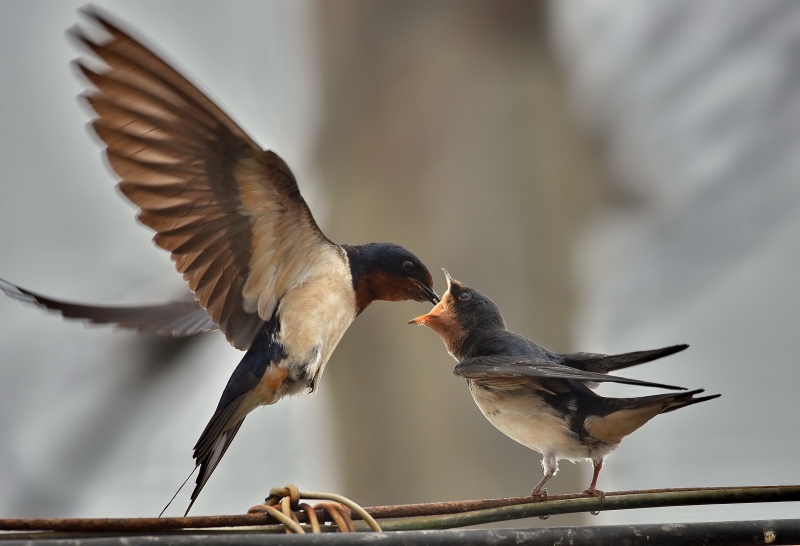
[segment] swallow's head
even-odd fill
[[[449,273],[444,270],[448,285],[448,289],[442,297],[440,302],[428,313],[412,320],[408,323],[426,326],[438,334],[442,339],[451,354],[457,358],[465,341],[480,331],[495,329],[505,329],[505,323],[499,308],[488,296],[450,277]]]
[[[426,301],[436,304],[440,300],[433,288],[433,279],[427,267],[413,253],[401,246],[390,243],[371,243],[366,245],[352,246],[345,246],[348,256],[354,281],[358,310],[362,310],[374,300],[395,301],[414,300],[419,302]]]

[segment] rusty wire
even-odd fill
[[[284,513],[274,507],[286,494],[273,499],[272,494],[257,512],[241,515],[164,518],[58,518],[36,519],[0,519],[0,531],[51,531],[93,533],[100,532],[139,532],[232,527],[268,526],[283,522]],[[567,501],[587,504],[586,507],[574,506],[568,512],[585,511],[597,508],[598,499],[584,494],[550,495],[547,499],[524,497],[372,507],[362,508],[372,518],[385,520],[381,527],[385,530],[395,530],[419,524],[422,517],[441,516],[448,520],[459,514],[475,514],[500,510],[519,512],[515,517],[533,517],[549,513],[567,513],[566,509],[552,510]],[[716,504],[736,502],[779,502],[800,500],[800,486],[759,486],[751,487],[688,488],[641,490],[606,493],[606,509],[623,509],[609,506],[630,496],[654,496],[648,506],[665,505]],[[293,512],[298,522],[309,524],[313,533],[323,523],[335,520],[330,511],[318,505],[314,508],[298,502]],[[666,496],[693,496],[692,502],[674,498],[667,504],[654,498]],[[473,524],[465,516],[455,526]],[[352,519],[362,519],[354,509],[348,516]],[[319,495],[303,493],[304,498],[311,499]],[[443,528],[443,522],[435,522],[434,528]],[[291,502],[293,492],[286,490]],[[503,518],[493,520],[510,519],[506,513]],[[516,510],[516,505],[527,505]],[[290,517],[291,524],[298,525]]]
[[[318,518],[315,509],[309,505],[305,503],[300,503],[299,508],[303,510],[308,518],[308,522],[312,529],[312,533],[320,533],[321,531]]]
[[[351,512],[364,520],[373,531],[381,532],[381,528],[372,516],[359,505],[346,497],[332,493],[302,492],[292,483],[283,488],[273,488],[264,503],[253,507],[248,510],[248,514],[257,513],[264,513],[272,515],[277,511],[274,506],[280,503],[283,519],[279,520],[286,526],[286,533],[296,532],[305,533],[300,526],[300,517],[305,515],[312,528],[312,534],[321,532],[317,511],[321,510],[328,515],[328,520],[334,523],[339,532],[355,532],[355,527],[352,520]],[[319,503],[312,508],[306,504],[301,507],[300,502],[302,498],[309,499],[324,500],[328,502]],[[297,525],[291,526],[286,521],[292,521]]]

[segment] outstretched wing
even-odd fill
[[[685,344],[682,344],[653,350],[639,351],[613,355],[609,355],[593,353],[573,353],[563,355],[565,365],[582,370],[600,373],[606,373],[659,359],[682,351],[689,347]]]
[[[110,324],[144,333],[182,337],[218,329],[203,309],[194,300],[170,302],[165,304],[141,306],[100,306],[72,303],[54,299],[32,292],[0,279],[0,290],[11,298],[57,312],[66,318],[85,320],[94,324]]]
[[[686,390],[680,387],[578,370],[570,367],[545,360],[525,357],[503,356],[483,356],[464,360],[456,366],[453,373],[458,376],[473,380],[481,380],[527,378],[574,380],[584,382],[611,382],[676,390]]]
[[[212,101],[162,59],[93,9],[88,13],[109,35],[107,40],[93,41],[76,27],[71,33],[106,66],[95,71],[83,58],[76,65],[96,88],[86,93],[85,98],[97,115],[91,126],[106,145],[106,155],[113,170],[120,176],[120,191],[139,208],[138,221],[156,231],[154,242],[170,252],[176,268],[183,276],[198,303],[236,348],[247,349],[287,289],[308,277],[315,264],[340,250],[324,237],[315,222],[286,163],[271,151],[264,151]]]

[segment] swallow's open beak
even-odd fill
[[[440,300],[439,296],[436,293],[432,288],[430,288],[418,280],[414,279],[414,282],[420,289],[425,295],[428,301],[433,304],[437,304]]]
[[[435,321],[442,314],[445,309],[442,303],[439,302],[432,308],[430,312],[426,314],[413,319],[408,322],[408,324],[427,325],[431,320]]]

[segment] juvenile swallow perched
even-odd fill
[[[317,225],[288,166],[274,152],[261,149],[221,108],[156,54],[92,9],[86,14],[100,26],[107,37],[95,41],[78,28],[71,29],[74,37],[93,54],[91,61],[77,60],[76,65],[94,87],[83,96],[96,114],[91,127],[106,145],[106,159],[120,178],[119,189],[139,210],[138,221],[155,231],[154,242],[168,252],[197,301],[142,307],[110,308],[60,302],[5,283],[0,286],[10,296],[57,310],[67,316],[159,333],[189,334],[218,327],[235,348],[247,351],[227,383],[217,408],[193,450],[199,472],[187,513],[228,448],[248,413],[259,406],[271,404],[286,396],[314,390],[333,351],[351,322],[375,300],[439,302],[429,270],[413,253],[391,242],[341,246],[327,239]]]
[[[686,390],[678,387],[606,375],[612,371],[651,361],[687,349],[687,344],[653,350],[614,355],[586,353],[560,354],[549,350],[520,335],[507,330],[500,308],[484,294],[453,279],[445,272],[449,288],[440,301],[428,314],[413,319],[409,323],[425,325],[441,337],[448,351],[459,362],[453,373],[465,378],[474,400],[485,417],[499,430],[514,440],[542,454],[544,475],[531,492],[531,496],[546,495],[543,485],[557,473],[559,459],[574,461],[588,459],[593,462],[594,470],[592,481],[585,493],[601,497],[605,494],[596,488],[598,476],[606,456],[619,446],[621,440],[657,415],[720,396],[695,397],[701,390],[633,398],[606,398],[589,389],[604,381],[677,390]]]

